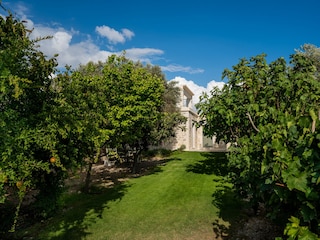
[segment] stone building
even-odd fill
[[[185,85],[180,86],[181,91],[180,100],[177,106],[180,108],[181,114],[187,118],[185,125],[181,126],[182,128],[177,130],[176,137],[171,139],[164,145],[162,147],[173,150],[181,148],[187,151],[203,151],[226,150],[226,147],[224,143],[219,144],[215,142],[215,137],[212,138],[204,137],[202,127],[197,128],[194,123],[199,120],[199,117],[193,103],[193,99],[194,93]]]
[[[203,142],[202,138],[203,134],[202,132],[202,128],[197,128],[193,122],[198,121],[199,117],[194,106],[192,97],[194,96],[193,92],[185,85],[182,86],[180,86],[181,92],[180,98],[180,102],[178,103],[178,107],[179,107],[182,115],[187,118],[186,124],[183,129],[179,129],[176,134],[176,138],[174,142],[173,149],[177,149],[181,147],[187,150],[200,150],[203,146]]]

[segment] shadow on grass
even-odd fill
[[[182,160],[179,158],[171,157],[173,158],[153,159],[145,159],[137,163],[135,173],[132,172],[132,162],[127,162],[119,163],[115,165],[110,167],[106,167],[103,163],[98,163],[93,166],[91,180],[91,185],[108,186],[115,185],[126,181],[131,178],[138,178],[143,176],[155,174],[163,172],[162,167],[164,166],[169,162],[175,160]],[[74,182],[69,180],[68,186],[75,186],[76,190],[81,190],[76,187],[80,187],[78,179]],[[84,179],[84,175],[80,178]]]
[[[19,239],[46,239],[50,240],[67,239],[84,239],[91,234],[88,230],[89,226],[95,223],[98,218],[102,218],[103,211],[108,208],[108,203],[112,201],[118,201],[125,195],[126,191],[129,186],[126,184],[118,184],[111,188],[104,188],[92,187],[90,194],[78,193],[71,194],[66,196],[64,209],[60,210],[55,217],[44,222],[36,225],[32,228],[25,231]]]
[[[154,174],[158,173],[163,172],[162,167],[166,165],[168,162],[175,161],[181,161],[181,158],[174,157],[170,157],[170,158],[157,159],[153,160],[147,160],[141,161],[137,167],[138,169],[138,175],[139,177],[142,176]]]
[[[235,227],[240,224],[240,220],[243,216],[242,215],[243,210],[245,207],[245,203],[237,198],[231,186],[228,186],[223,183],[221,183],[213,194],[212,197],[213,197],[212,204],[219,209],[219,218],[215,220],[212,224],[213,226],[213,230],[218,237],[225,240],[230,239],[230,236],[232,236],[232,232]]]
[[[205,158],[193,164],[188,165],[186,171],[198,174],[204,174],[213,175],[213,181],[217,184],[212,195],[212,204],[219,209],[219,213],[218,218],[212,224],[215,235],[220,239],[229,239],[229,237],[232,233],[233,226],[239,224],[239,219],[241,219],[241,215],[242,211],[245,207],[245,203],[237,198],[235,194],[231,183],[227,176],[229,172],[228,167],[228,162],[226,153],[222,152],[205,152],[200,154]]]
[[[121,200],[130,186],[130,184],[126,182],[126,179],[139,177],[147,175],[156,174],[163,171],[162,166],[166,165],[168,162],[181,159],[174,157],[155,160],[142,161],[139,166],[141,170],[136,174],[132,174],[130,170],[130,166],[124,165],[107,168],[102,165],[95,166],[92,173],[92,183],[89,194],[77,193],[79,190],[81,185],[81,181],[79,178],[72,186],[72,193],[66,194],[64,199],[65,207],[52,218],[41,223],[35,224],[31,228],[25,229],[20,232],[14,237],[9,239],[46,239],[50,240],[69,239],[84,239],[92,233],[88,230],[91,225],[96,223],[97,219],[102,218],[103,213],[108,207],[108,203]]]
[[[206,158],[203,160],[198,161],[197,163],[191,164],[187,166],[187,171],[190,172],[201,174],[206,174],[210,175],[213,174],[219,176],[226,176],[228,172],[227,165],[227,160],[226,153],[222,152],[205,152],[200,154]]]

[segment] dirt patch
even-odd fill
[[[145,160],[140,162],[137,167],[136,173],[132,173],[132,167],[130,163],[125,163],[119,164],[112,166],[106,166],[103,162],[99,162],[93,165],[91,175],[91,186],[106,187],[111,187],[117,184],[122,183],[131,178],[134,178],[160,171],[160,166],[166,165],[166,161],[167,160],[155,157],[149,160]],[[80,191],[85,179],[86,174],[84,168],[83,170],[72,174],[66,181],[66,186],[69,192],[71,193]]]
[[[263,216],[252,216],[254,217],[247,218],[240,221],[238,222],[240,223],[235,226],[233,226],[230,230],[229,236],[226,237],[225,240],[273,240],[277,237],[281,237],[282,235],[282,230],[277,226]]]

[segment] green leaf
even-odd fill
[[[287,124],[287,128],[290,129],[295,123],[292,121],[288,121]]]
[[[307,202],[307,205],[305,205],[301,206],[301,210],[300,211],[304,221],[306,222],[310,222],[311,220],[315,219],[316,215],[316,210],[315,212],[314,206]]]
[[[314,110],[312,108],[311,110],[310,108],[309,113],[313,121],[316,121],[317,120],[317,116]]]
[[[290,190],[296,189],[302,192],[306,192],[307,190],[307,186],[308,180],[307,182],[308,175],[306,172],[302,172],[298,174],[292,174],[297,172],[296,171],[290,172],[290,170],[286,169],[288,170],[284,170],[282,174],[284,181],[287,185]]]

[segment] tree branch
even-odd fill
[[[312,128],[311,129],[312,133],[314,133],[316,129],[316,120],[317,119],[313,120],[312,124]],[[318,118],[320,121],[320,108],[318,111]]]
[[[316,120],[313,120],[312,124],[312,128],[311,129],[312,133],[314,133],[316,128]]]
[[[246,114],[248,117],[250,121],[250,122],[255,130],[258,132],[260,132],[260,131],[255,125],[253,122],[252,118],[251,117],[250,113],[247,112]]]

